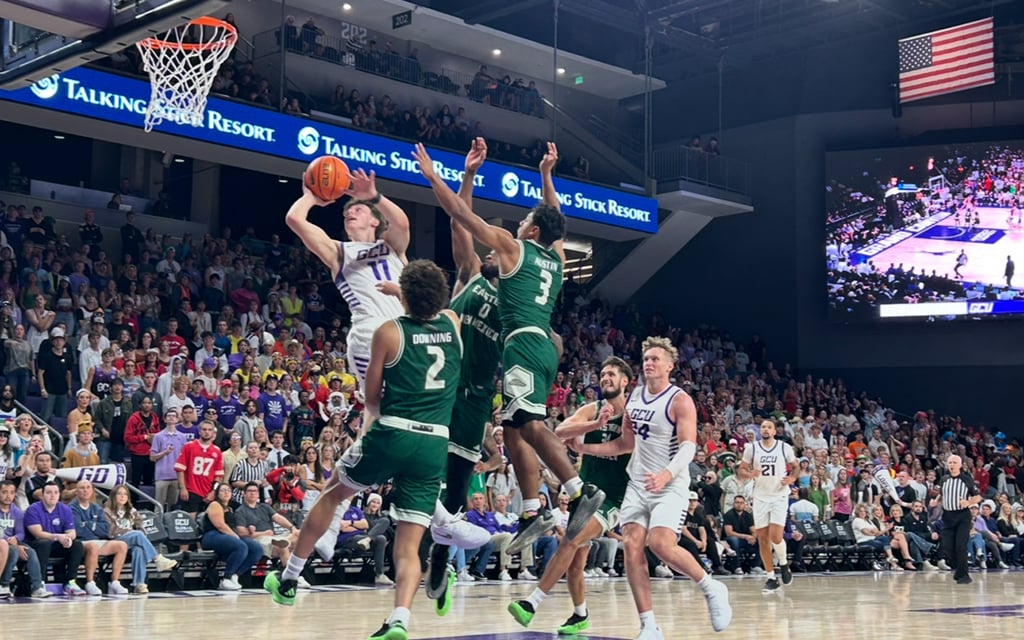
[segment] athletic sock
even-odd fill
[[[581,605],[574,606],[574,613],[578,616],[585,618],[588,616],[587,606],[585,601],[580,604]]]
[[[766,573],[766,580],[772,580],[776,578],[774,571],[772,571]]]
[[[289,559],[287,565],[282,573],[282,578],[288,580],[297,580],[301,574],[307,562],[307,558],[303,558],[294,553],[293,553]]]
[[[563,484],[563,489],[570,499],[575,499],[581,492],[584,485],[582,479],[578,476],[570,479]]]
[[[396,607],[387,619],[387,624],[391,625],[399,621],[405,628],[408,628],[411,615],[410,609],[403,607]]]
[[[532,593],[528,596],[527,601],[531,603],[534,607],[534,611],[538,610],[540,605],[543,601],[547,594],[539,588],[535,588]]]
[[[656,627],[655,615],[652,609],[651,611],[643,612],[639,614],[641,625],[642,628],[650,626],[651,627]]]
[[[536,513],[540,508],[540,501],[538,497],[534,499],[524,499],[522,502],[522,509],[523,513]]]
[[[783,566],[787,564],[787,553],[786,544],[784,540],[779,543],[772,543],[777,559],[779,565]]]
[[[707,591],[713,580],[710,573],[705,572],[704,577],[696,583],[703,591]]]

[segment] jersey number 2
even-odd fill
[[[426,348],[427,353],[435,362],[427,369],[424,386],[424,390],[433,390],[444,389],[446,385],[446,380],[437,380],[437,376],[445,366],[445,353],[441,347],[434,345],[428,345]]]
[[[535,302],[540,305],[545,305],[549,299],[551,286],[553,282],[553,277],[549,271],[540,271],[540,294],[535,297]]]

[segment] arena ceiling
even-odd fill
[[[997,62],[1024,62],[1024,39],[1020,36],[1024,19],[1024,1],[1009,0],[559,0],[559,48],[640,72],[643,68],[644,29],[649,25],[654,41],[654,76],[666,79],[680,79],[716,72],[720,65],[735,67],[820,47],[838,47],[855,40],[879,37],[895,39],[995,14],[997,21]],[[553,0],[419,0],[418,4],[462,18],[465,22],[482,24],[548,45],[553,44]]]

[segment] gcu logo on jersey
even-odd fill
[[[635,408],[630,411],[630,419],[634,422],[650,422],[654,419],[655,411],[650,409],[645,409]]]
[[[359,250],[356,256],[356,260],[361,260],[382,257],[390,254],[390,247],[385,243],[381,243],[368,249]]]

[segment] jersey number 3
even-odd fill
[[[444,389],[446,385],[446,380],[437,380],[437,377],[444,367],[446,362],[444,350],[440,347],[435,345],[428,345],[426,348],[427,354],[433,359],[433,363],[428,369],[426,373],[424,387],[425,390],[433,390]]]
[[[535,302],[540,305],[545,305],[549,299],[550,291],[553,281],[553,277],[551,273],[547,271],[540,271],[540,294],[535,297]]]

